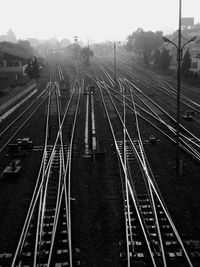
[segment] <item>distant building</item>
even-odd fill
[[[194,26],[194,17],[185,17],[187,18],[182,18],[181,21],[182,27],[185,28],[193,28]]]
[[[196,40],[187,45],[187,46],[189,49],[192,61],[191,66],[191,70],[194,72],[199,72],[200,74],[200,25],[199,23],[195,25],[193,26],[195,27],[184,29],[182,33],[186,40],[190,40],[192,37],[196,36]],[[183,40],[183,45],[185,42],[185,40]]]
[[[192,58],[191,67],[191,71],[200,73],[200,58],[196,57],[194,58]]]
[[[9,86],[10,84],[14,85],[19,83],[16,81],[21,81],[25,80],[23,76],[26,76],[25,72],[25,68],[28,62],[28,60],[32,58],[32,56],[27,53],[25,53],[16,49],[9,48],[5,48],[0,50],[0,81],[3,81],[7,85]]]
[[[187,48],[188,48],[190,53],[192,62],[191,65],[191,71],[200,73],[200,23],[194,24],[194,18],[182,18],[182,36],[181,40],[182,46],[188,41],[195,36],[197,37],[194,41],[184,46],[183,52],[183,56],[184,54]],[[167,47],[170,51],[172,58],[171,64],[171,68],[176,68],[177,66],[177,49],[172,45],[167,43]],[[178,33],[177,31],[171,35],[167,37],[178,45]]]
[[[6,41],[9,42],[16,43],[17,41],[16,37],[14,33],[10,28],[6,35],[1,35],[0,38],[0,42]]]
[[[78,43],[78,36],[74,36],[74,43]]]

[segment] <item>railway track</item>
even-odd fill
[[[14,141],[14,139],[18,133],[27,123],[35,114],[38,110],[45,102],[48,96],[48,93],[52,91],[53,90],[55,85],[53,83],[49,82],[44,90],[37,97],[30,105],[29,104],[23,112],[19,115],[1,131],[0,136],[0,153],[4,153],[4,151],[8,144],[12,141]]]
[[[142,118],[149,121],[154,127],[160,131],[174,143],[176,142],[176,121],[173,116],[169,114],[166,110],[153,100],[137,86],[132,82],[131,82],[126,78],[121,75],[118,75],[118,83],[120,84],[122,83],[131,95],[132,93],[138,102],[137,107],[145,115],[139,114]],[[180,124],[180,146],[182,150],[199,162],[200,158],[200,140],[198,136],[194,134],[189,130],[182,124]],[[113,82],[114,82],[110,75],[107,73],[106,69],[100,66],[100,70],[101,69],[108,79],[111,85],[108,85],[108,87],[119,101],[122,103],[122,93],[117,91],[112,88]],[[131,103],[132,99],[127,97],[128,102]],[[146,117],[147,115],[151,117],[148,120]],[[131,104],[127,106],[131,107]],[[152,121],[153,118],[153,123]]]
[[[180,266],[193,266],[189,255],[190,253],[186,251],[184,242],[181,239],[174,225],[168,212],[154,178],[144,150],[138,123],[134,122],[135,119],[130,120],[130,114],[134,113],[136,118],[141,117],[148,123],[146,116],[148,112],[143,117],[138,110],[143,108],[139,105],[134,103],[135,95],[133,98],[132,90],[127,90],[126,84],[124,83],[124,79],[118,79],[120,93],[112,88],[112,79],[109,75],[105,75],[105,69],[102,74],[97,72],[96,76],[89,75],[96,83],[101,92],[102,99],[106,112],[121,167],[121,172],[124,183],[124,197],[127,231],[127,242],[132,250],[128,250],[120,255],[127,257],[128,262],[128,266],[132,266],[130,262],[135,261],[135,265],[141,263],[142,258],[149,257],[146,262],[151,262],[153,266],[173,266],[173,262],[179,262]],[[132,246],[132,240],[142,235],[137,233],[138,227],[138,223],[143,231],[143,241],[136,242],[136,247]],[[136,192],[137,184],[144,180],[144,187],[146,191]],[[138,171],[133,167],[132,174],[130,166],[136,161],[141,165]],[[138,140],[135,136],[135,131],[132,129],[128,130],[133,123],[137,125]],[[137,222],[132,229],[137,229],[133,235],[132,230],[131,221]],[[148,254],[143,250],[143,246],[146,240]],[[139,170],[144,172],[139,179],[137,177]],[[157,118],[157,114],[150,107],[146,105]],[[120,117],[121,123],[116,122],[116,117]],[[127,111],[129,119],[125,124]],[[127,199],[127,195],[131,195],[131,200]],[[152,250],[151,246],[152,244],[156,245]],[[133,175],[135,181],[131,183]],[[153,236],[153,241],[148,241],[148,237],[150,240]],[[136,250],[133,249],[138,247],[138,255]],[[105,77],[109,83],[105,82],[104,77]],[[120,103],[121,107],[115,107]],[[119,130],[119,124],[121,124],[121,130]],[[118,115],[114,114],[114,109]],[[119,93],[120,97],[116,97]],[[137,183],[137,179],[141,181]],[[134,218],[131,217],[134,213]],[[101,77],[99,79],[95,77]],[[185,263],[183,259],[185,257]],[[159,251],[157,250],[159,246]]]
[[[160,105],[165,106],[166,112],[168,108],[168,113],[174,110],[171,116],[176,113],[176,91],[174,83],[169,79],[164,78],[160,75],[155,75],[153,72],[147,71],[144,73],[136,68],[130,67],[123,62],[120,62],[120,75],[118,72],[118,78],[124,78],[137,87],[150,98],[155,101],[159,99]],[[198,94],[198,90],[190,87],[189,88],[183,85],[181,96],[181,112],[182,116],[186,118],[185,120],[182,120],[182,124],[187,128],[191,128],[189,123],[187,123],[187,118],[193,120],[199,125],[199,113]],[[105,72],[113,72],[110,66],[106,65],[107,64],[102,64]],[[194,130],[196,128],[193,126]],[[165,100],[169,99],[169,101]]]
[[[177,231],[167,210],[157,186],[145,154],[141,138],[137,117],[137,113],[135,112],[138,137],[137,142],[135,139],[135,135],[131,135],[134,131],[127,128],[130,123],[126,122],[125,97],[124,100],[124,108],[123,113],[117,108],[110,93],[105,94],[102,90],[102,86],[99,82],[98,86],[101,91],[102,99],[113,136],[114,141],[121,167],[121,173],[123,177],[123,181],[125,208],[125,216],[127,231],[127,254],[128,266],[131,266],[141,261],[156,266],[163,264],[162,266],[168,266],[175,258],[185,258],[187,265],[192,266],[190,259],[182,241]],[[117,115],[116,117],[111,111],[111,106],[112,104]],[[137,183],[140,184],[138,189]]]
[[[16,266],[16,259],[19,264],[23,264],[23,260],[24,252],[27,248],[25,244],[30,232],[31,223],[34,219],[33,215],[37,217],[37,226],[35,230],[35,243],[30,243],[28,256],[26,252],[30,266],[36,266],[41,264],[45,264],[45,266],[53,266],[57,264],[68,265],[72,266],[71,226],[70,189],[70,181],[72,154],[73,140],[80,95],[74,92],[78,89],[74,89],[65,112],[62,119],[61,118],[59,102],[59,88],[57,83],[56,85],[55,98],[49,102],[47,118],[46,135],[44,150],[44,155],[40,170],[41,170],[40,177],[41,176],[39,184],[34,191],[38,193],[33,197],[32,201],[34,205],[30,208],[31,214],[27,217],[30,225],[24,226],[26,236],[22,234],[24,242],[19,242],[18,248],[15,254],[13,261],[12,266]],[[66,117],[73,112],[75,114],[72,123],[71,133],[68,132],[67,138],[71,135],[70,139],[64,140],[63,135],[66,121],[68,117]],[[50,130],[58,134],[56,134],[51,143],[49,145],[48,135],[49,125],[53,126],[56,116],[59,123],[56,131]],[[74,109],[74,105],[76,105],[75,111]]]
[[[71,168],[73,151],[73,142],[80,97],[80,84],[77,78],[73,88],[71,88],[72,93],[66,106],[62,105],[60,100],[62,92],[60,93],[59,82],[50,82],[44,94],[47,94],[45,98],[47,104],[46,113],[46,131],[43,149],[43,154],[36,184],[29,208],[16,251],[12,257],[4,257],[6,254],[0,259],[0,265],[7,266],[42,266],[51,266],[57,264],[68,265],[72,266],[71,226],[71,209],[70,204],[71,200],[70,185]],[[24,121],[24,125],[37,109],[38,105]],[[58,73],[63,83],[62,70],[58,67]],[[13,127],[12,123],[9,127]]]
[[[59,65],[57,69],[58,78],[50,82],[45,98],[46,112],[45,139],[40,149],[43,153],[34,191],[15,253],[0,256],[0,265],[6,266],[88,266],[92,264],[96,266],[106,266],[105,262],[119,266],[176,266],[193,266],[193,260],[191,260],[191,252],[175,227],[158,186],[145,153],[139,118],[159,130],[173,142],[175,129],[161,121],[166,114],[161,117],[154,109],[162,109],[154,104],[148,105],[151,100],[142,102],[140,88],[121,75],[118,76],[119,91],[113,89],[114,83],[112,76],[101,64],[96,70],[96,78],[88,72],[74,73],[64,73]],[[103,125],[108,124],[112,141],[108,138],[107,143],[113,143],[115,154],[111,156],[118,161],[118,166],[123,196],[123,220],[118,231],[116,220],[120,221],[118,217],[107,216],[114,212],[113,207],[120,209],[116,204],[120,195],[118,190],[116,196],[112,191],[117,188],[116,173],[113,185],[108,185],[101,167],[107,163],[98,161],[99,154],[99,128],[96,119],[102,117]],[[107,233],[109,237],[106,241],[113,247],[108,247],[112,256],[108,256],[105,251],[100,249],[102,236]],[[114,234],[108,233],[106,228],[103,228],[102,218],[97,217],[103,208],[103,215],[108,221]],[[81,137],[77,131],[77,126],[85,130]],[[102,259],[102,255],[107,255],[110,261]],[[102,104],[103,114],[97,114]],[[97,242],[89,240],[88,236],[92,237]],[[111,178],[107,175],[107,181],[112,182]],[[173,120],[169,116],[166,121]],[[106,139],[109,134],[105,130]],[[183,130],[185,136],[188,130]],[[77,253],[81,254],[77,258]]]

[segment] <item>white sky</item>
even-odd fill
[[[77,35],[82,41],[87,42],[87,37],[92,40],[97,41],[112,40],[123,40],[140,26],[145,30],[153,30],[151,31],[162,30],[166,34],[171,32],[178,28],[178,8],[179,0],[97,0],[8,0],[0,0],[1,5],[0,28],[0,35],[5,34],[10,27],[15,33],[18,39],[24,39],[30,37],[36,37],[42,39],[49,38],[55,36],[59,39],[66,38],[73,40],[73,36]],[[195,23],[200,22],[200,0],[182,0],[182,17],[195,17]]]

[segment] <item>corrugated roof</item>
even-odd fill
[[[4,53],[15,56],[16,57],[23,59],[27,59],[25,60],[32,58],[33,56],[33,54],[27,53],[21,50],[14,48],[4,48],[0,50],[1,51]]]

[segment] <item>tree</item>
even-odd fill
[[[32,63],[33,78],[35,78],[37,80],[40,76],[40,70],[38,62],[36,56],[34,60]]]
[[[80,57],[81,50],[81,46],[77,43],[72,43],[74,44],[71,44],[64,48],[65,54],[67,54],[73,58],[73,59],[78,60]]]
[[[181,66],[181,72],[184,76],[188,76],[191,66],[191,59],[189,49],[187,49],[184,55],[183,60]]]
[[[29,76],[30,79],[33,79],[33,74],[31,61],[29,60],[28,59],[28,63],[25,69],[25,73]]]
[[[112,54],[113,52],[113,46],[107,43],[96,43],[98,44],[93,44],[92,47],[92,49],[95,55],[103,56],[107,56]]]
[[[20,50],[26,53],[31,56],[35,55],[34,54],[34,50],[33,47],[31,47],[30,43],[26,40],[20,40],[16,43],[15,47]]]
[[[93,57],[93,53],[94,54],[92,50],[91,50],[89,46],[85,47],[83,47],[81,51],[81,56],[83,59],[83,63],[87,66],[89,66],[90,65],[89,60],[90,57]]]
[[[66,47],[71,44],[70,40],[65,38],[66,39],[62,39],[60,42],[60,47],[62,48]]]
[[[36,56],[32,62],[29,60],[27,65],[25,71],[28,75],[30,79],[35,79],[37,80],[40,76],[40,70],[38,62]]]
[[[171,58],[169,54],[169,51],[165,48],[163,48],[161,54],[161,61],[160,63],[163,70],[163,71],[167,71],[170,65]]]
[[[149,66],[149,62],[150,54],[146,51],[144,51],[143,56],[144,65],[147,67]]]
[[[5,41],[1,42],[0,43],[0,48],[6,49],[5,48],[13,49],[15,46],[15,44],[11,42]]]
[[[156,68],[160,68],[161,64],[161,56],[160,49],[156,49],[154,53],[154,65]]]
[[[154,50],[160,48],[163,43],[162,36],[162,32],[159,31],[154,33],[155,32],[149,31],[145,32],[142,28],[138,28],[133,34],[128,36],[128,40],[126,46],[126,48],[128,51],[132,51],[139,55],[138,56],[138,57],[140,61],[143,60],[144,64],[148,66],[151,55],[151,54]]]
[[[0,50],[1,48],[6,49],[13,49],[13,51],[17,51],[22,52],[31,58],[34,54],[34,50],[31,46],[29,42],[25,40],[20,40],[16,43],[8,42],[6,41],[0,42]]]

